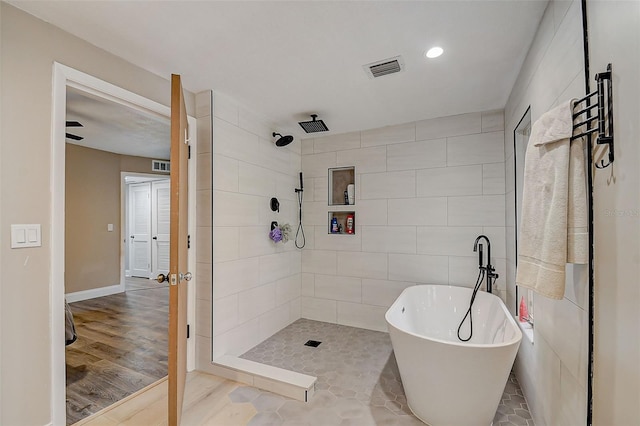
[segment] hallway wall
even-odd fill
[[[166,105],[170,104],[170,88],[168,80],[146,71],[2,2],[0,29],[2,60],[0,72],[2,123],[0,130],[0,241],[9,241],[10,224],[19,223],[42,224],[42,247],[11,249],[9,243],[0,246],[0,267],[2,271],[0,286],[0,323],[3,341],[12,343],[2,345],[0,373],[0,397],[1,413],[0,424],[15,425],[43,425],[52,422],[52,392],[50,381],[52,376],[50,328],[51,246],[51,158],[52,72],[54,60]],[[194,109],[193,94],[187,94],[187,108],[192,113]]]

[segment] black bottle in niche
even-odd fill
[[[347,205],[349,204],[348,191],[344,191],[344,204]]]

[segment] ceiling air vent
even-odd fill
[[[404,62],[401,56],[397,56],[395,57],[375,62],[363,66],[364,70],[370,78],[375,78],[390,74],[396,73],[402,71],[404,68]]]
[[[170,163],[169,161],[157,160],[152,160],[152,171],[156,172],[160,172],[169,173],[170,171]]]

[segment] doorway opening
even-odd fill
[[[150,288],[156,299],[144,297],[139,289],[123,304],[128,313],[139,313],[135,320],[130,319],[128,324],[137,323],[137,329],[127,329],[106,320],[116,318],[117,302],[106,298],[126,299],[126,222],[123,211],[122,171],[134,174],[151,174],[152,160],[168,161],[170,108],[80,72],[56,63],[54,67],[54,81],[52,143],[52,172],[51,297],[50,309],[52,350],[51,359],[52,416],[54,424],[67,424],[77,420],[67,416],[66,385],[70,373],[77,382],[91,372],[105,372],[111,375],[102,387],[91,386],[80,389],[77,406],[84,409],[91,397],[99,397],[106,406],[158,380],[149,370],[155,367],[144,358],[145,344],[158,342],[166,353],[167,332],[160,330],[162,321],[151,318],[168,304],[168,289],[165,284]],[[111,115],[116,109],[144,118],[138,121],[141,135],[155,123],[167,122],[166,143],[167,156],[149,150],[149,134],[137,141],[131,127],[124,129],[128,137],[118,139],[128,148],[139,148],[143,151],[119,152],[106,141],[93,145],[99,138],[91,131],[100,126],[95,122],[117,127],[119,121]],[[78,326],[86,329],[85,342],[92,348],[85,354],[75,354],[70,368],[64,339],[65,331],[64,310],[59,308],[64,305],[65,295],[75,295],[100,316],[90,321],[92,327]],[[125,352],[137,352],[138,358],[125,367],[135,373],[126,377],[119,362]],[[189,193],[189,230],[195,235],[195,190]],[[187,311],[191,324],[195,315],[194,279],[188,284],[189,300]],[[89,199],[70,201],[68,197],[77,191],[68,189],[69,181],[79,185]],[[188,345],[188,368],[193,369],[195,343],[192,338]],[[113,111],[95,113],[86,103],[108,105]],[[196,163],[191,161],[188,179],[195,189]],[[109,184],[107,189],[87,188],[89,181]],[[117,212],[106,218],[89,213],[94,207],[100,214],[107,210]],[[70,100],[86,102],[71,114]],[[189,266],[195,266],[195,244],[189,255]],[[128,347],[117,347],[124,334],[129,340]],[[80,249],[72,255],[67,248],[79,242]],[[162,252],[156,249],[156,263],[160,268]],[[81,122],[82,126],[67,127],[67,121]],[[112,246],[116,246],[101,257],[98,251]],[[88,223],[90,231],[82,230],[81,219]],[[85,158],[96,156],[92,161],[76,161],[78,156]],[[195,132],[190,132],[190,144],[195,145]],[[190,128],[195,129],[195,119],[189,117]],[[134,390],[122,388],[129,384],[139,387]],[[138,305],[132,308],[130,301],[135,299]],[[167,320],[167,314],[160,312],[159,316]],[[169,181],[165,172],[160,180]],[[77,285],[90,285],[84,290]],[[115,173],[115,180],[106,178]],[[145,279],[150,282],[151,270]],[[161,355],[157,364],[164,362]],[[107,341],[99,342],[101,335]],[[105,360],[96,359],[105,354]],[[84,306],[79,311],[88,311]]]

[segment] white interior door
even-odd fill
[[[151,188],[150,183],[131,184],[129,188],[130,200],[130,209],[131,215],[129,223],[129,257],[130,255],[129,264],[131,276],[149,278],[151,273],[151,223],[150,200]]]
[[[169,253],[170,231],[170,180],[163,181],[155,181],[151,183],[151,203],[152,243],[152,268],[151,279],[161,273],[167,275],[169,270]]]

